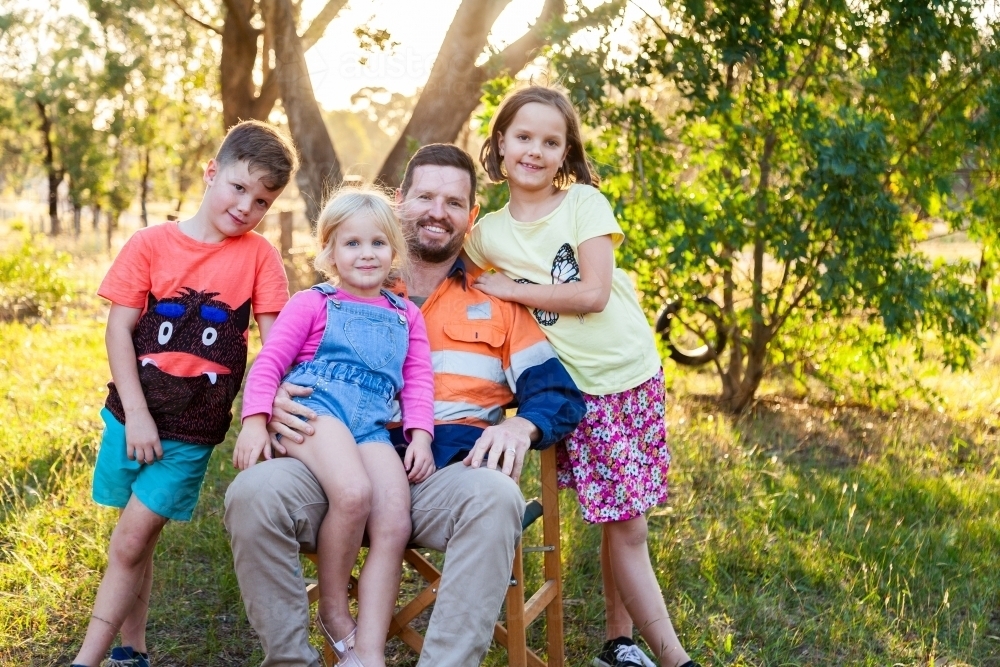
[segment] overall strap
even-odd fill
[[[401,324],[406,324],[406,319],[404,314],[407,309],[407,305],[405,299],[390,291],[384,288],[380,290],[380,292],[396,310]]]
[[[318,291],[322,293],[328,297],[335,307],[339,309],[341,306],[340,300],[336,299],[334,295],[336,294],[337,288],[326,282],[313,285],[310,289]]]

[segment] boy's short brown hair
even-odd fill
[[[298,165],[297,151],[293,143],[270,124],[254,120],[240,122],[230,128],[215,158],[220,168],[241,161],[245,161],[250,172],[260,169],[266,172],[260,182],[270,191],[280,190],[286,186]]]

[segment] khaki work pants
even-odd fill
[[[520,537],[524,500],[516,483],[501,473],[483,468],[469,468],[460,462],[439,470],[423,483],[411,486],[412,544],[446,553],[445,565],[418,667],[474,667],[480,664],[490,644],[494,626],[507,590],[516,542]],[[318,529],[328,509],[328,501],[316,479],[300,461],[289,457],[262,462],[240,473],[227,490],[225,502],[225,525],[230,534],[236,574],[249,620],[261,640],[265,656],[262,667],[319,667],[323,662],[308,642],[311,619],[299,557],[300,551],[315,553]]]

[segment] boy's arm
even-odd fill
[[[271,327],[277,319],[278,313],[267,313],[255,314],[255,318],[258,328],[262,344],[267,340]]]
[[[125,423],[127,454],[130,459],[146,463],[161,459],[163,454],[156,424],[149,412],[139,378],[135,351],[132,339],[133,330],[142,310],[112,303],[109,314],[106,335],[106,346],[113,380],[121,400],[126,419]]]
[[[577,281],[548,285],[539,285],[527,283],[519,283],[500,273],[482,273],[475,281],[475,286],[483,292],[504,300],[517,302],[529,307],[551,312],[577,314],[583,314],[603,311],[610,297],[614,265],[613,254],[613,240],[609,234],[588,239],[578,247],[580,276]]]

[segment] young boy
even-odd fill
[[[120,630],[123,645],[113,649],[108,667],[148,667],[145,630],[152,580],[152,557],[158,536],[168,520],[190,520],[214,445],[222,443],[231,422],[231,405],[240,388],[246,365],[249,318],[252,309],[263,340],[288,298],[287,283],[279,254],[263,237],[252,232],[288,182],[298,163],[293,145],[268,124],[249,120],[233,127],[203,173],[207,189],[196,215],[179,223],[170,222],[140,230],[123,246],[97,293],[111,302],[105,338],[113,380],[102,416],[106,425],[94,472],[93,497],[96,502],[123,510],[110,540],[108,566],[98,591],[86,636],[73,666],[97,667]]]

